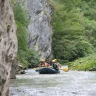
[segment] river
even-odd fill
[[[60,70],[60,74],[53,74],[49,75],[45,74],[46,75],[42,74],[38,74],[38,72],[36,72],[32,69],[28,69],[27,71],[26,69],[26,74],[22,75],[17,75],[15,80],[11,80],[10,85],[10,89],[9,87],[10,93],[9,91],[9,96],[96,96],[96,74],[95,70],[94,72],[84,71],[72,71],[70,70],[69,72],[65,72],[62,70]]]

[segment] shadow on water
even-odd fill
[[[81,71],[73,71],[65,72],[61,70],[60,69],[60,74],[56,74],[46,75],[48,74],[44,75],[38,74],[38,72],[36,72],[32,69],[28,69],[30,70],[26,70],[26,74],[22,75],[17,75],[17,79],[15,80],[11,80],[10,88],[10,92],[9,96],[96,96],[96,72],[89,72],[85,71],[87,72]]]

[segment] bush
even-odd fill
[[[68,66],[70,67],[68,68],[72,70],[76,70],[89,71],[96,71],[96,58],[95,60],[96,54],[93,54],[86,57],[82,58],[80,58],[78,59],[73,62],[70,62]]]
[[[34,67],[37,67],[39,63],[39,59],[38,52],[34,51],[36,50],[28,49],[26,56],[27,54],[27,60],[29,64],[28,63],[28,67],[32,67],[30,68]]]
[[[78,57],[83,57],[89,55],[87,54],[92,54],[93,50],[92,49],[92,45],[89,43],[85,41],[79,41],[76,45],[77,53]]]

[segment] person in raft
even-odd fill
[[[45,64],[46,62],[46,67],[50,68],[50,64],[48,59],[46,59]]]
[[[46,66],[45,61],[46,60],[42,59],[40,60],[40,64],[37,65],[40,67],[45,67]]]
[[[60,63],[56,61],[58,60],[56,59],[54,59],[58,67],[61,68],[62,67]]]
[[[55,59],[53,60],[52,61],[52,68],[58,71],[59,69],[60,67],[61,69],[61,64],[57,63]]]

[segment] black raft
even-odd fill
[[[39,70],[39,74],[55,74],[60,73],[59,69],[58,71],[54,69],[50,68],[40,68]]]

